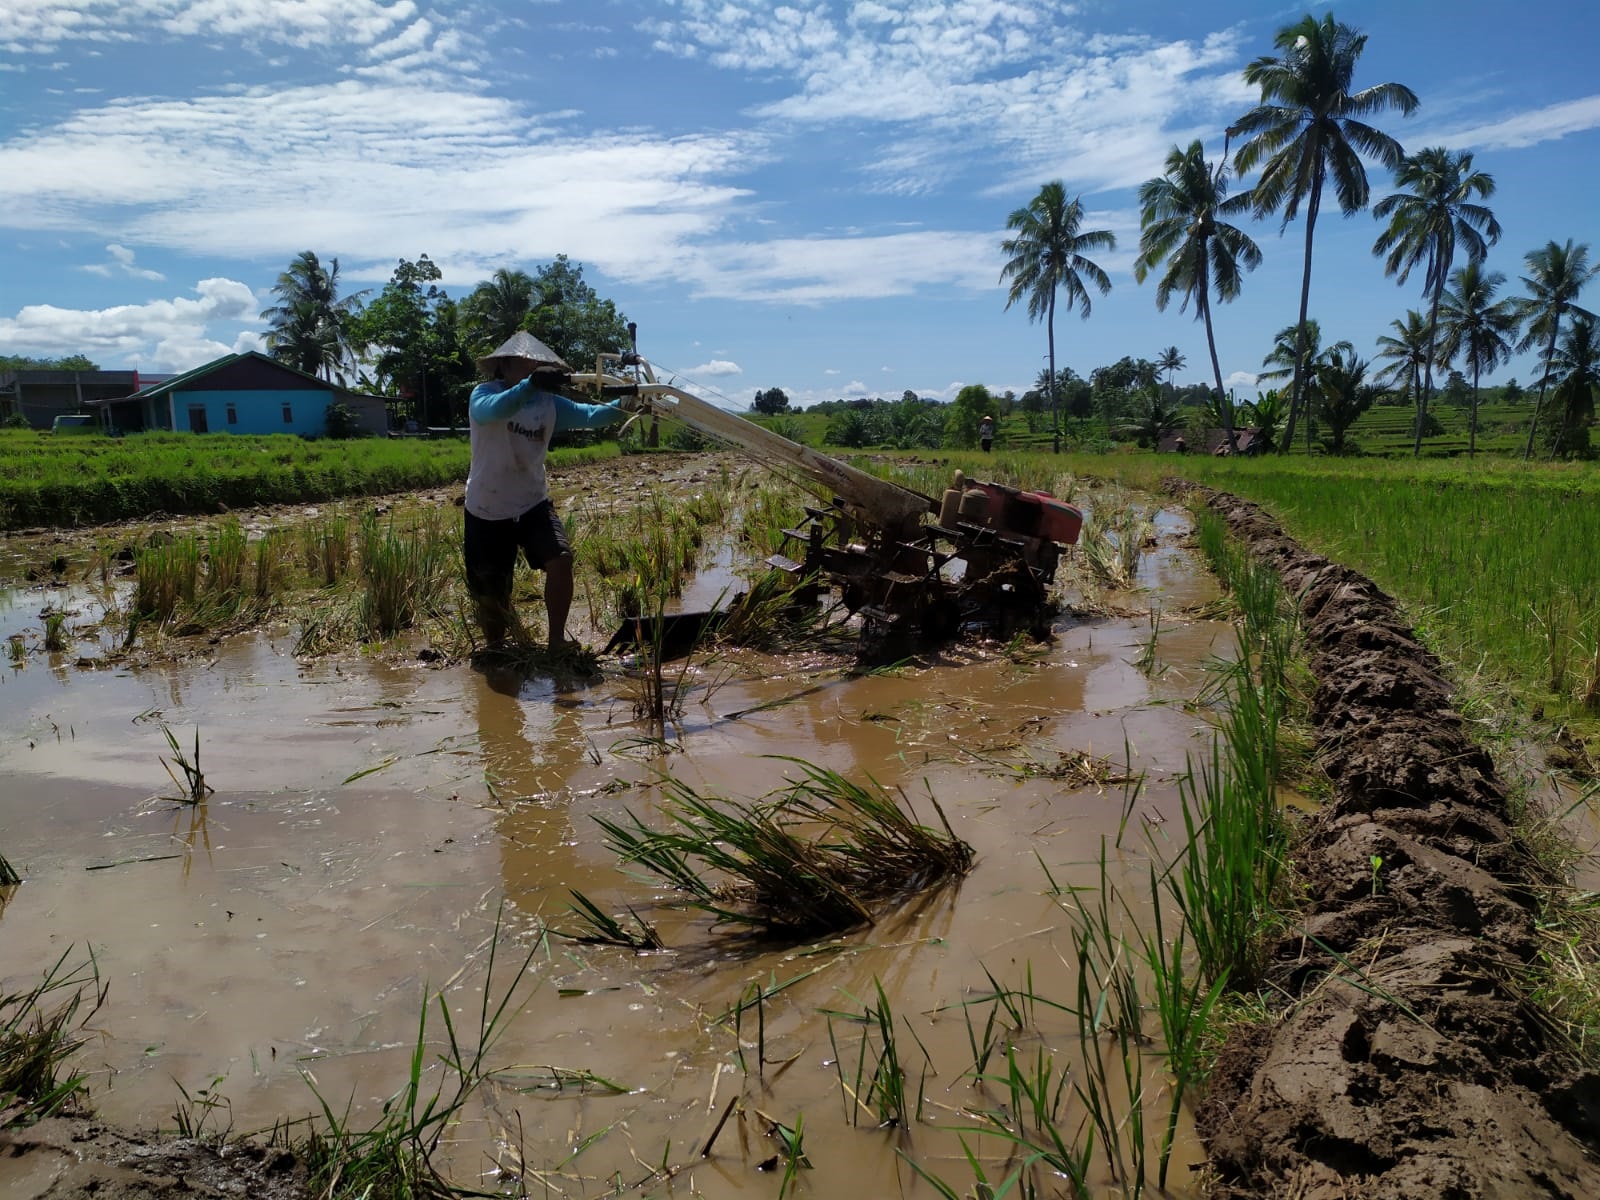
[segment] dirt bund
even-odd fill
[[[1168,487],[1203,501],[1297,595],[1316,682],[1311,711],[1319,763],[1332,781],[1334,797],[1311,819],[1295,863],[1304,891],[1305,921],[1273,948],[1272,981],[1295,999],[1275,1022],[1243,1032],[1225,1048],[1198,1119],[1222,1197],[1375,1198],[1600,1197],[1600,1076],[1580,1065],[1518,986],[1535,953],[1534,888],[1541,872],[1509,828],[1505,789],[1488,754],[1468,738],[1439,664],[1402,621],[1396,603],[1365,576],[1303,549],[1258,505],[1176,481]]]

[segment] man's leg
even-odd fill
[[[564,524],[551,503],[546,501],[520,519],[522,543],[530,565],[545,572],[544,589],[548,620],[548,644],[551,651],[558,651],[569,644],[565,628],[574,592],[573,560]]]
[[[566,623],[574,592],[574,571],[571,553],[558,556],[545,564],[545,598],[548,616],[549,648],[553,653],[571,644],[566,635]]]
[[[509,627],[515,558],[517,546],[510,522],[485,522],[469,513],[465,517],[464,553],[467,588],[474,604],[476,618],[488,645],[494,646],[505,641]]]

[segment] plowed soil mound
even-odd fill
[[[1300,548],[1259,506],[1202,488],[1206,502],[1298,598],[1316,680],[1312,711],[1319,761],[1333,782],[1334,799],[1315,815],[1295,862],[1307,892],[1305,925],[1275,948],[1273,981],[1297,998],[1285,1015],[1226,1048],[1199,1120],[1224,1197],[1289,1196],[1304,1199],[1600,1197],[1600,1076],[1585,1069],[1517,986],[1535,952],[1532,893],[1540,871],[1509,828],[1504,788],[1488,755],[1467,737],[1439,663],[1414,637],[1391,598],[1360,574]]]

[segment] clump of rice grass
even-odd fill
[[[763,799],[749,803],[704,796],[679,780],[665,780],[667,830],[653,830],[629,810],[626,823],[595,817],[624,864],[637,864],[687,895],[686,903],[724,923],[770,936],[805,937],[873,923],[879,904],[962,877],[975,861],[972,847],[956,837],[936,800],[929,796],[943,828],[934,829],[917,822],[908,804],[872,780],[861,786],[831,770],[790,758],[804,777]]]
[[[0,1129],[30,1125],[67,1108],[85,1089],[85,1074],[67,1069],[66,1062],[87,1039],[87,1026],[104,1003],[109,985],[102,982],[92,950],[87,963],[68,969],[65,964],[72,951],[69,946],[34,986],[18,991],[0,991]]]
[[[191,534],[150,545],[138,551],[135,558],[135,586],[133,610],[136,617],[163,625],[171,621],[182,606],[193,605],[199,583],[201,552],[197,541]]]
[[[255,542],[251,591],[257,603],[271,601],[284,587],[287,568],[289,535],[283,530],[270,530]]]
[[[236,519],[229,519],[211,533],[207,547],[204,592],[217,601],[230,602],[236,607],[243,596],[248,558],[247,536]]]
[[[353,556],[348,519],[342,516],[331,516],[299,527],[300,554],[304,570],[309,577],[323,587],[331,587],[340,582],[349,572],[353,560]]]
[[[11,664],[14,668],[18,668],[26,664],[27,654],[26,641],[24,635],[19,633],[10,635],[7,641],[8,655]]]
[[[782,572],[774,570],[758,576],[743,594],[736,598],[718,624],[715,632],[718,641],[724,644],[768,651],[783,649],[813,635],[821,618],[818,607],[803,600],[816,586],[814,578],[797,580]]]
[[[427,520],[408,530],[397,530],[393,521],[381,524],[375,511],[363,515],[358,536],[361,579],[360,624],[367,637],[386,638],[412,626],[421,614],[431,609],[432,599],[455,562],[454,548],[437,519]]]
[[[162,759],[162,763],[169,776],[180,790],[180,795],[168,798],[184,804],[198,805],[213,793],[214,789],[206,781],[200,765],[200,751],[199,728],[195,729],[192,757],[184,752],[172,730],[164,724],[160,727],[173,755],[172,760]]]
[[[1154,529],[1144,514],[1125,493],[1109,492],[1091,506],[1081,534],[1079,546],[1082,560],[1095,580],[1114,589],[1124,590],[1132,586],[1136,578],[1145,543]]]
[[[66,635],[66,613],[59,611],[53,611],[44,616],[44,633],[43,646],[46,651],[52,653],[64,653],[68,648],[68,641]]]

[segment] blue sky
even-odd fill
[[[1189,313],[1155,311],[1152,280],[1136,285],[1137,184],[1158,173],[1168,148],[1198,136],[1217,154],[1224,127],[1257,100],[1240,71],[1307,9],[1219,0],[1205,5],[1148,0],[803,3],[467,0],[0,0],[0,353],[87,354],[106,367],[174,371],[259,344],[260,314],[277,273],[301,249],[339,260],[346,288],[381,287],[398,258],[430,254],[457,296],[501,266],[533,268],[564,252],[639,326],[642,352],[692,383],[735,402],[777,385],[798,402],[905,391],[948,399],[967,382],[1023,391],[1044,365],[1045,335],[999,285],[1005,217],[1058,177],[1119,245],[1099,258],[1115,285],[1088,319],[1057,317],[1058,362],[1080,370],[1176,344],[1189,360],[1180,382],[1207,376],[1203,331]],[[1404,82],[1422,99],[1417,115],[1380,121],[1409,149],[1441,144],[1471,150],[1500,187],[1491,203],[1505,230],[1489,261],[1517,292],[1525,253],[1552,239],[1588,242],[1600,258],[1600,43],[1592,0],[1507,5],[1501,0],[1348,0],[1332,11],[1370,37],[1355,83]],[[1318,227],[1311,307],[1329,341],[1348,337],[1365,356],[1391,320],[1422,304],[1420,271],[1401,289],[1371,254],[1376,220],[1325,210]],[[1297,307],[1303,225],[1251,222],[1266,260],[1216,318],[1223,373],[1242,388]],[[1372,171],[1374,200],[1392,190],[1388,171]],[[1496,376],[1534,377],[1526,357]]]

